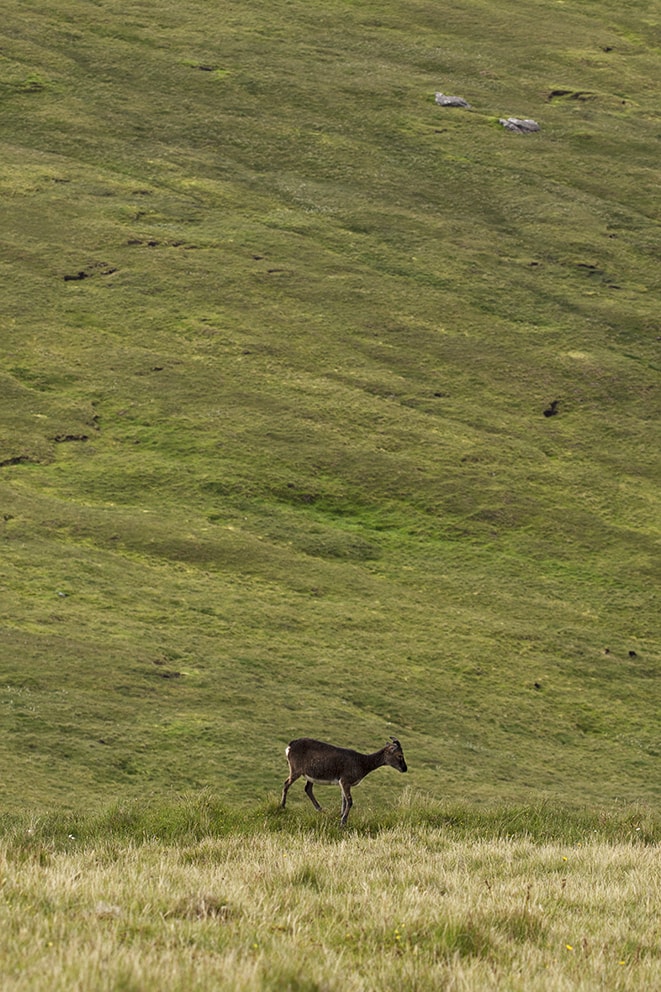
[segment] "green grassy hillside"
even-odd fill
[[[273,797],[287,774],[282,748],[294,736],[315,735],[366,750],[398,735],[411,767],[407,778],[379,771],[356,793],[356,807],[391,803],[407,784],[441,797],[527,802],[540,797],[576,802],[659,799],[658,728],[659,385],[658,160],[661,129],[658,5],[537,0],[461,3],[449,9],[429,0],[335,0],[91,2],[6,0],[0,29],[0,312],[0,698],[3,808],[70,806],[208,787],[234,803]],[[509,116],[534,118],[542,129],[534,135],[510,134],[498,121]],[[443,109],[433,102],[436,90],[465,97],[473,109]]]

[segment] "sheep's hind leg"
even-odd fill
[[[281,807],[285,808],[287,794],[290,787],[300,776],[292,773],[285,782],[283,787],[283,791],[281,799]]]
[[[313,804],[316,810],[321,811],[322,809],[315,796],[313,790],[313,781],[308,780],[305,787],[305,791],[308,796]]]

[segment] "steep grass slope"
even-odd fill
[[[658,384],[658,264],[659,39],[655,4],[464,3],[447,10],[432,2],[149,2],[9,2],[0,28],[1,264],[0,464],[2,612],[3,805],[42,805],[205,786],[249,800],[277,790],[286,772],[282,748],[292,736],[312,733],[366,749],[393,732],[403,741],[414,784],[435,794],[521,800],[541,794],[579,801],[658,798]],[[362,788],[366,805],[404,787],[383,771]],[[510,115],[537,119],[539,134],[512,135],[498,123]],[[435,90],[464,96],[472,110],[441,109],[433,102]]]

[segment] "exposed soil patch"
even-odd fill
[[[117,270],[116,267],[109,266],[107,262],[97,262],[91,264],[75,273],[64,274],[63,279],[65,282],[80,281],[87,279],[94,275],[107,276],[114,274]]]
[[[21,464],[37,464],[36,460],[24,455],[20,455],[18,456],[14,456],[4,460],[0,461],[0,468]]]
[[[559,99],[564,98],[581,101],[588,101],[596,98],[596,93],[589,91],[574,91],[570,89],[552,89],[547,96],[547,100],[551,101],[555,99]]]

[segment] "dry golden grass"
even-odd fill
[[[608,843],[597,839],[574,845],[525,839],[456,839],[449,828],[400,826],[371,837],[350,833],[340,839],[282,832],[211,838],[174,847],[155,840],[140,844],[110,840],[85,846],[72,835],[66,851],[44,844],[21,847],[5,842],[1,850],[0,952],[6,992],[118,990],[301,990],[485,990],[641,990],[661,987],[659,924],[661,864],[657,847],[640,843]]]

